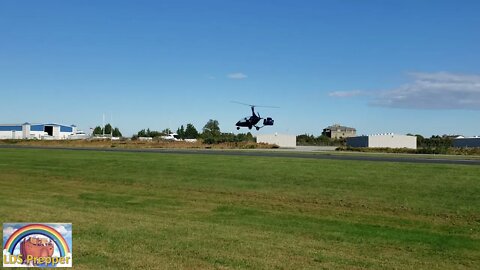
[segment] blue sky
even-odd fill
[[[161,130],[168,127],[174,130],[182,124],[192,123],[200,130],[209,119],[217,119],[223,132],[236,132],[234,124],[238,119],[249,114],[249,108],[234,104],[229,101],[279,106],[279,109],[260,109],[261,116],[272,116],[277,124],[273,127],[259,131],[263,133],[320,134],[323,127],[336,123],[356,127],[360,134],[391,132],[400,133],[480,135],[480,34],[480,1],[257,1],[0,1],[0,123],[53,122],[76,125],[85,130],[102,123],[102,114],[128,136],[143,128]]]

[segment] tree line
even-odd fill
[[[426,138],[421,135],[417,134],[406,134],[412,136],[416,136],[417,140],[417,148],[422,149],[436,149],[438,150],[443,149],[447,149],[453,146],[453,139],[458,135],[434,135],[429,138]],[[312,146],[346,146],[346,139],[344,138],[336,139],[321,135],[317,137],[313,135],[305,134],[296,136],[297,145]]]
[[[249,132],[245,134],[243,133],[237,134],[229,133],[225,133],[220,130],[220,126],[218,120],[210,119],[204,126],[200,132],[196,129],[194,125],[190,123],[185,126],[181,125],[176,131],[178,139],[202,139],[204,143],[211,144],[229,142],[255,142],[255,139],[251,133]],[[156,138],[167,135],[172,134],[172,131],[168,128],[161,131],[150,130],[149,128],[138,131],[135,136],[131,139],[136,139],[139,137],[149,137]]]
[[[429,138],[426,138],[421,135],[417,134],[416,135],[410,134],[406,134],[412,136],[416,136],[417,140],[417,148],[426,149],[447,149],[451,147],[453,147],[453,139],[459,136],[457,135],[434,135]]]
[[[199,133],[195,127],[191,124],[190,123],[186,125],[186,129],[183,124],[182,126],[178,128],[176,132],[178,136],[179,139],[198,139],[199,137]],[[134,135],[134,138],[143,137],[150,137],[154,138],[168,135],[174,133],[168,128],[167,128],[161,131],[150,130],[148,127],[147,129],[143,129],[139,131],[138,131],[136,135]]]
[[[300,135],[296,136],[297,145],[302,146],[344,146],[346,143],[346,139],[342,138],[338,139],[331,138],[327,136],[323,135],[321,135],[317,137],[313,135],[305,134]]]
[[[122,137],[122,133],[120,131],[116,126],[114,129],[110,123],[107,123],[103,128],[100,126],[95,127],[93,131],[93,135],[95,136],[95,135],[99,136],[100,135],[111,135],[114,137]]]

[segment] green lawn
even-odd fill
[[[73,261],[75,269],[163,269],[167,268],[202,269],[363,269],[477,269],[480,264],[480,166],[418,164],[278,158],[78,151],[11,149],[0,149],[0,218],[2,222],[73,222]]]

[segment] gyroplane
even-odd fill
[[[233,101],[231,102],[243,105],[248,106],[251,108],[252,115],[250,116],[245,117],[239,120],[236,124],[237,130],[238,130],[242,127],[246,127],[251,130],[253,126],[254,127],[258,130],[266,126],[272,126],[274,125],[274,121],[275,120],[270,117],[262,118],[258,112],[255,112],[255,108],[261,107],[266,108],[278,108],[280,107],[270,106],[261,106]],[[262,124],[264,125],[260,126],[257,124],[263,120]]]

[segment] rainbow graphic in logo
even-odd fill
[[[3,223],[3,267],[23,267],[27,266],[36,267],[72,267],[72,223]]]

